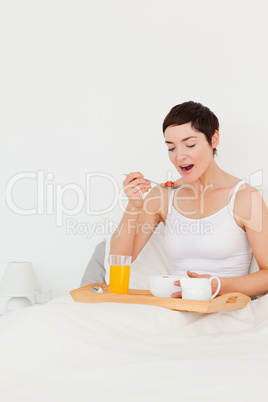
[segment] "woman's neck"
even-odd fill
[[[206,191],[215,189],[215,188],[223,186],[226,179],[226,177],[227,173],[222,170],[217,164],[214,159],[213,160],[206,171],[204,173],[198,180],[190,184],[189,183],[189,187],[193,186],[196,194],[201,194],[205,192]]]

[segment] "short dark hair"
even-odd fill
[[[190,101],[179,104],[173,107],[164,119],[162,127],[164,133],[167,127],[172,126],[185,124],[190,122],[192,127],[205,135],[208,143],[212,146],[212,137],[215,132],[215,130],[219,130],[219,123],[218,119],[212,111],[208,108],[199,103]],[[213,156],[218,152],[214,147],[213,152]]]

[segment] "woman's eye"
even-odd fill
[[[170,148],[172,149],[168,149],[169,152],[173,151],[175,148]]]
[[[195,146],[197,144],[193,144],[195,145],[187,146],[187,147],[191,148]]]

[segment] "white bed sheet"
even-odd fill
[[[177,400],[182,401],[242,401],[263,400],[267,399],[268,347],[268,294],[259,299],[251,302],[245,309],[229,312],[215,313],[210,315],[172,311],[161,307],[110,303],[90,304],[73,302],[71,296],[56,299],[46,305],[34,306],[0,317],[0,402],[42,402],[127,401],[132,402]]]

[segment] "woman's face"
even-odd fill
[[[205,134],[197,131],[191,127],[191,123],[187,123],[179,126],[169,126],[165,131],[165,141],[168,147],[169,158],[185,181],[189,182],[193,182],[199,179],[208,168],[212,161],[214,160],[213,155],[213,148],[217,146],[218,142],[218,131],[213,137],[212,143],[214,147],[208,144]]]

